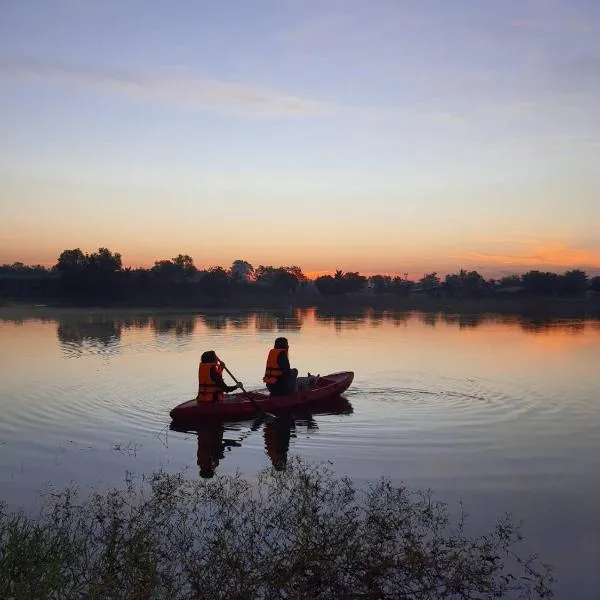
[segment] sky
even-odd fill
[[[105,246],[122,254],[125,265],[146,266],[181,253],[192,255],[197,266],[230,265],[236,258],[274,266],[295,264],[312,273],[341,269],[372,273],[447,273],[466,267],[494,276],[537,268],[561,272],[575,267],[600,274],[600,3],[595,0],[219,0],[0,0],[0,263],[54,264],[62,249],[79,247],[88,253]]]

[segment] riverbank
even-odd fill
[[[416,311],[428,313],[441,312],[451,314],[496,314],[551,318],[585,318],[600,319],[600,298],[519,297],[515,298],[504,298],[496,297],[476,299],[434,298],[420,296],[402,297],[391,295],[376,295],[358,294],[350,296],[330,297],[271,297],[262,299],[238,297],[217,302],[213,301],[192,306],[175,304],[162,305],[118,303],[105,306],[86,306],[55,302],[46,304],[41,303],[7,302],[0,307],[0,313],[15,318],[29,318],[78,314],[89,315],[99,313],[117,316],[161,314],[228,314],[247,310],[258,311],[285,311],[314,308],[331,313],[373,309],[379,311]]]

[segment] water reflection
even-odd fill
[[[475,328],[483,324],[486,320],[486,315],[474,313],[475,314],[463,313],[456,314],[454,313],[445,313],[438,313],[441,321],[448,325],[458,325],[459,329],[471,328]]]
[[[57,337],[64,354],[69,357],[78,357],[86,353],[111,355],[118,352],[123,326],[121,322],[100,317],[94,317],[86,320],[61,319],[57,326]]]
[[[266,312],[204,315],[196,316],[120,318],[102,317],[46,319],[45,322],[58,321],[57,333],[60,343],[80,344],[85,341],[105,347],[119,340],[123,330],[151,328],[158,336],[172,335],[179,340],[191,339],[199,322],[209,330],[219,331],[248,329],[256,331],[300,331],[305,326],[317,325],[334,327],[336,331],[355,330],[367,323],[374,328],[386,323],[396,326],[405,326],[415,319],[429,328],[435,328],[441,325],[463,329],[474,329],[485,325],[498,324],[518,327],[526,333],[541,333],[554,331],[578,334],[589,328],[596,331],[600,330],[600,320],[559,319],[546,316],[508,315],[469,313],[365,310],[361,313],[345,313],[318,309],[308,315],[298,311],[292,315]],[[22,325],[23,319],[13,319],[13,323]]]
[[[196,318],[193,316],[186,316],[184,317],[157,317],[150,320],[151,327],[155,331],[156,335],[168,335],[173,334],[176,338],[180,340],[191,337],[194,332],[196,323]]]
[[[203,478],[212,478],[220,462],[224,457],[225,451],[229,450],[234,447],[241,447],[241,442],[237,440],[224,437],[225,431],[225,427],[223,423],[216,422],[214,423],[207,423],[201,426],[196,430],[197,440],[197,464],[199,468],[199,475]]]
[[[319,403],[316,407],[279,415],[274,421],[266,423],[260,418],[253,422],[225,423],[218,421],[208,421],[193,427],[171,423],[170,430],[195,434],[197,441],[196,457],[200,478],[212,478],[225,454],[235,448],[240,448],[244,439],[262,427],[265,451],[275,469],[280,471],[285,470],[291,439],[297,437],[298,428],[305,428],[307,432],[315,432],[319,428],[314,416],[321,415],[349,415],[353,413],[352,404],[345,398],[341,396]]]
[[[424,324],[427,328],[454,327],[461,329],[472,329],[489,325],[499,325],[517,327],[524,332],[533,334],[555,332],[563,332],[577,335],[589,330],[600,331],[600,318],[585,320],[553,317],[546,314],[514,314],[466,313],[446,311],[426,312],[416,311],[371,309],[348,311],[339,311],[323,308],[313,308],[274,312],[245,310],[229,313],[158,315],[122,315],[107,313],[97,313],[89,314],[62,310],[54,317],[51,310],[39,314],[32,310],[30,316],[23,312],[0,311],[0,322],[8,322],[19,327],[28,321],[56,324],[59,343],[69,356],[76,356],[85,353],[116,353],[124,331],[149,329],[159,337],[166,338],[172,337],[179,341],[189,341],[199,327],[214,331],[247,330],[260,332],[299,331],[306,327],[333,327],[336,331],[355,330],[367,324],[372,327],[378,327],[383,324],[406,327],[410,322]]]
[[[426,313],[419,313],[420,320],[425,326],[430,327],[435,327],[437,323],[439,317],[437,313],[430,313],[424,312]]]
[[[370,309],[360,312],[341,312],[329,309],[316,308],[315,317],[316,321],[322,324],[333,324],[336,331],[340,331],[343,329],[358,329],[360,325],[366,321],[370,312]]]
[[[223,315],[211,314],[209,315],[203,315],[202,320],[206,327],[211,330],[223,330],[227,328],[228,317]]]

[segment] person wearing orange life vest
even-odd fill
[[[215,352],[211,350],[203,353],[201,357],[198,373],[199,384],[197,402],[218,402],[223,400],[224,394],[235,390],[244,386],[241,382],[229,387],[224,381],[222,375],[224,364],[217,357]]]
[[[296,391],[296,382],[298,374],[297,368],[291,369],[288,355],[289,347],[288,340],[284,337],[278,337],[274,343],[274,347],[269,352],[266,365],[265,373],[263,380],[271,395],[287,395]]]

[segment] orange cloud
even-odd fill
[[[571,267],[582,266],[600,268],[600,252],[578,249],[561,243],[534,246],[531,253],[520,255],[499,254],[480,252],[473,252],[461,254],[457,258],[485,263],[492,265],[533,267],[537,266],[560,267]]]

